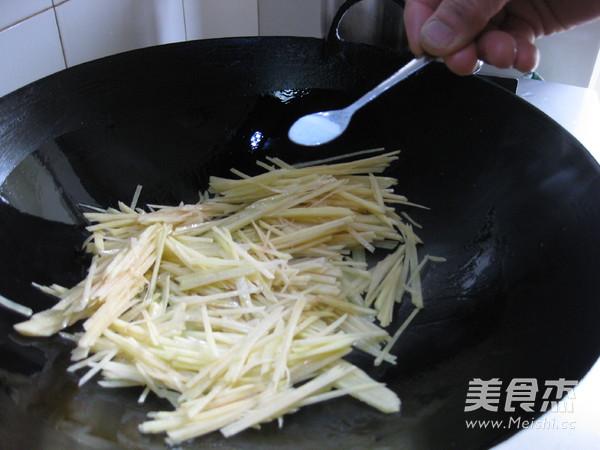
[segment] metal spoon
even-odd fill
[[[313,146],[324,144],[340,136],[346,129],[354,113],[366,104],[394,85],[425,66],[435,59],[429,56],[424,56],[412,60],[396,72],[373,89],[345,108],[338,110],[319,112],[303,116],[292,125],[288,133],[288,137],[294,142],[300,145]]]

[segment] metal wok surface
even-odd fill
[[[182,43],[139,50],[88,63],[48,77],[0,99],[0,295],[38,310],[49,307],[53,301],[33,289],[30,283],[74,285],[84,273],[86,261],[80,250],[85,235],[80,203],[109,206],[131,198],[137,184],[143,185],[141,203],[194,202],[210,175],[226,175],[232,166],[252,173],[255,160],[270,154],[291,163],[375,147],[401,150],[400,159],[389,172],[400,180],[397,191],[432,209],[409,211],[422,226],[423,251],[448,258],[446,263],[431,265],[424,280],[425,306],[395,349],[400,364],[369,371],[401,395],[402,413],[387,416],[348,398],[308,407],[286,418],[283,429],[272,423],[225,440],[217,433],[186,444],[182,448],[484,448],[506,439],[518,429],[466,429],[465,419],[532,418],[531,412],[464,412],[470,379],[580,379],[599,356],[600,282],[600,168],[588,152],[555,122],[505,90],[476,77],[460,78],[436,65],[407,80],[358,112],[344,136],[325,146],[312,150],[293,145],[286,137],[289,126],[301,114],[344,106],[411,58],[381,48],[341,43],[338,52],[324,56],[320,40],[305,38],[243,38]],[[163,447],[162,437],[139,436],[136,427],[147,412],[162,404],[136,405],[137,390],[106,391],[90,383],[78,390],[76,376],[66,373],[69,346],[58,339],[32,341],[15,336],[11,327],[20,317],[0,309],[0,441],[9,447],[61,448]]]

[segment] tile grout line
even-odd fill
[[[183,0],[181,0],[182,8],[183,19],[184,29],[184,33],[185,41],[189,41],[188,40],[187,23],[185,9],[185,1]]]
[[[13,23],[6,26],[2,28],[0,28],[0,32],[2,32],[9,29],[21,24],[22,23],[32,18],[48,11],[54,7],[52,6],[49,7],[44,9],[30,15]]]
[[[260,0],[256,0],[257,18],[257,35],[260,36],[261,36],[261,29],[260,10]]]
[[[60,45],[63,58],[64,66],[65,64],[65,69],[68,67],[67,62],[66,53],[64,47],[62,35],[61,28],[59,24],[56,8],[56,5],[52,7],[54,15],[56,25],[59,38]]]

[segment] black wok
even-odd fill
[[[374,370],[357,355],[357,361],[399,393],[404,403],[400,415],[383,415],[349,398],[309,407],[287,418],[282,430],[271,424],[225,440],[215,433],[184,446],[195,449],[218,445],[227,448],[486,448],[505,439],[518,429],[466,428],[465,419],[500,419],[539,416],[539,403],[534,414],[518,409],[513,413],[464,410],[469,380],[535,378],[542,387],[545,380],[580,380],[599,356],[600,284],[600,168],[588,152],[556,123],[509,92],[478,77],[456,77],[437,64],[397,86],[356,114],[346,135],[324,147],[310,150],[293,145],[286,137],[288,127],[301,114],[343,106],[401,66],[411,55],[359,44],[341,43],[332,54],[324,55],[322,41],[308,38],[243,38],[182,43],[129,52],[78,66],[43,79],[0,99],[0,249],[0,295],[38,310],[49,307],[53,301],[32,288],[30,283],[72,285],[82,277],[86,262],[80,251],[84,234],[80,203],[110,206],[131,198],[137,184],[144,185],[141,202],[171,203],[196,201],[210,174],[226,175],[230,166],[253,172],[255,160],[271,154],[292,163],[367,148],[384,147],[403,151],[390,173],[401,180],[397,191],[432,209],[410,211],[423,228],[424,251],[447,258],[447,263],[431,265],[424,281],[426,306],[395,349],[399,366]],[[160,437],[139,436],[135,427],[149,410],[165,406],[154,400],[148,406],[136,404],[137,390],[106,391],[89,383],[78,390],[75,375],[66,373],[69,347],[58,338],[34,341],[20,338],[11,331],[19,316],[0,310],[0,442],[8,448],[61,448],[109,445],[148,448],[163,445]]]

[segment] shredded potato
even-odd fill
[[[139,428],[144,433],[167,433],[167,443],[178,443],[218,430],[227,437],[296,411],[299,407],[348,394],[386,413],[399,412],[400,400],[395,393],[343,358],[355,347],[374,356],[374,364],[397,363],[390,351],[403,329],[423,305],[419,271],[428,258],[418,261],[417,247],[421,242],[413,230],[414,223],[396,214],[394,205],[418,206],[392,191],[397,180],[380,175],[397,156],[397,151],[345,162],[319,161],[319,165],[292,166],[274,157],[259,165],[267,171],[252,177],[233,169],[236,179],[211,177],[209,192],[201,196],[200,203],[175,206],[149,205],[147,211],[136,207],[140,192],[137,188],[132,204],[88,212],[90,236],[84,247],[94,256],[86,278],[71,289],[55,285],[39,288],[61,300],[52,308],[14,326],[23,335],[48,336],[83,320],[82,330],[71,334],[61,332],[75,343],[70,371],[85,369],[80,385],[100,373],[100,384],[106,387],[145,386],[140,402],[151,392],[172,402],[173,410],[154,412]],[[416,309],[393,337],[384,329],[392,322],[395,305],[408,295]],[[370,268],[365,255],[378,248],[390,249],[389,255]]]

